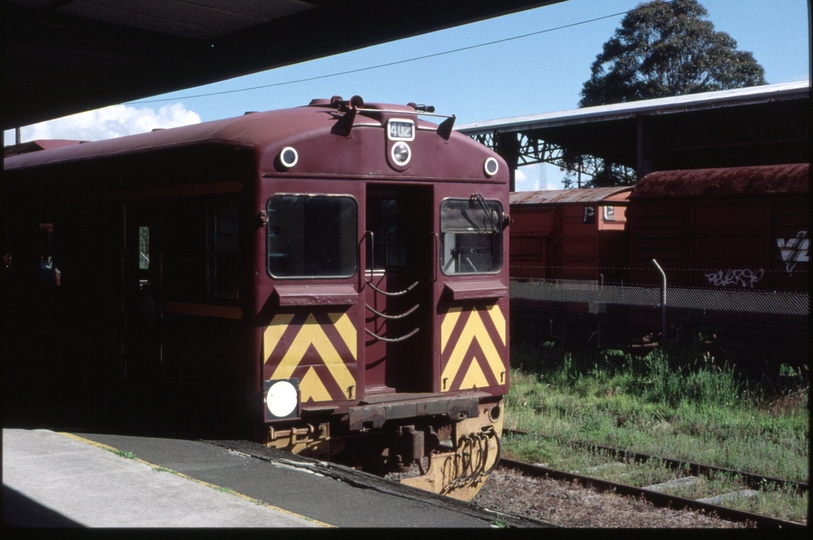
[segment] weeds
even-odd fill
[[[123,457],[127,459],[135,460],[138,458],[137,457],[133,452],[129,451],[124,451],[116,449],[109,449],[109,451],[121,457]]]
[[[799,481],[808,481],[808,452],[809,420],[806,372],[786,365],[759,378],[747,377],[733,365],[721,362],[703,347],[700,339],[685,344],[674,343],[639,358],[620,351],[564,351],[550,342],[535,347],[523,346],[512,351],[512,387],[506,399],[506,426],[549,436],[505,437],[505,454],[567,470],[580,470],[601,465],[603,457],[575,450],[552,439],[575,440]],[[638,485],[653,484],[673,478],[680,473],[650,464],[620,471],[616,468],[601,469],[600,475],[628,474]],[[783,506],[779,496],[767,491],[756,497],[738,500],[741,505]],[[784,510],[771,510],[770,515],[792,515],[804,519],[794,508],[807,508],[801,497],[788,495]],[[697,491],[723,489],[719,479],[691,488]]]

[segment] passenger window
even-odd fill
[[[486,201],[481,197],[473,196],[468,200],[458,200],[452,199],[444,201],[441,206],[441,267],[444,274],[449,275],[484,273],[493,273],[502,269],[502,205],[497,201]]]
[[[139,226],[139,269],[144,270],[149,268],[150,264],[149,241],[149,227],[145,226]]]
[[[212,222],[213,228],[211,236],[212,240],[211,277],[211,291],[213,297],[223,299],[239,299],[239,242],[238,209],[236,203],[228,206],[213,209]]]
[[[54,258],[54,228],[53,223],[39,223],[40,254],[40,271],[41,281],[43,285],[52,286],[57,286],[61,285],[61,272],[56,266]]]
[[[267,201],[267,270],[272,277],[281,278],[351,277],[355,274],[357,266],[357,247],[358,213],[356,200],[349,196],[277,195]]]

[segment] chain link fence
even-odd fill
[[[667,286],[666,297],[666,305],[670,308],[684,308],[704,310],[784,315],[809,316],[809,294],[803,293],[726,289],[684,288],[671,288]],[[654,287],[638,286],[610,285],[602,284],[597,281],[571,280],[554,280],[518,281],[512,280],[510,284],[510,298],[559,302],[580,302],[657,307],[661,306],[662,287]]]

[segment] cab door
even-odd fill
[[[364,346],[366,395],[395,392],[431,392],[433,285],[435,280],[436,236],[433,232],[432,188],[428,186],[395,186],[369,185],[366,196],[366,250],[364,274],[365,327]]]
[[[123,305],[121,375],[125,382],[128,412],[140,420],[155,417],[160,409],[161,390],[162,336],[162,244],[160,207],[158,203],[141,202],[125,204],[125,247],[122,259],[123,268],[122,301]]]

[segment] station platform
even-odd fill
[[[3,510],[5,527],[224,527],[301,528],[348,527],[417,527],[486,528],[495,526],[530,527],[546,526],[540,522],[491,512],[471,504],[428,493],[352,469],[286,453],[244,441],[199,441],[111,434],[57,432],[44,429],[3,429]]]

